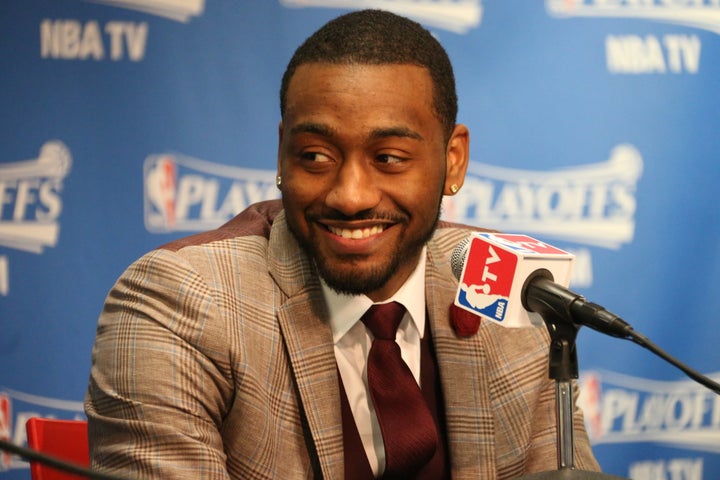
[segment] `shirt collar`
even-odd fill
[[[333,334],[333,339],[336,344],[355,324],[373,303],[371,299],[365,295],[349,295],[337,293],[328,286],[321,277],[321,286],[329,310],[331,327]],[[405,307],[420,334],[421,339],[424,335],[425,319],[425,285],[426,247],[423,247],[417,266],[410,276],[397,292],[390,298],[380,303],[387,303],[391,301],[397,301]]]

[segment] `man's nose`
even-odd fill
[[[375,207],[380,203],[382,193],[378,185],[377,172],[373,171],[371,162],[363,158],[350,158],[344,160],[337,172],[330,190],[326,197],[326,205],[348,216],[352,216]]]

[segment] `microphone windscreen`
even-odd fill
[[[472,237],[467,237],[461,241],[452,252],[450,260],[451,266],[452,271],[455,277],[459,280],[462,274],[463,268],[466,261],[467,256],[471,241]]]

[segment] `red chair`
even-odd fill
[[[90,467],[87,426],[87,422],[78,420],[62,420],[34,417],[26,421],[26,426],[28,446],[32,449],[56,458],[65,461],[84,467]],[[76,480],[84,477],[64,472],[39,463],[30,461],[31,480]]]

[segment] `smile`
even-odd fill
[[[377,225],[372,227],[355,229],[332,227],[334,226],[328,226],[329,231],[338,236],[349,239],[362,239],[367,238],[380,233],[385,229],[382,225]]]

